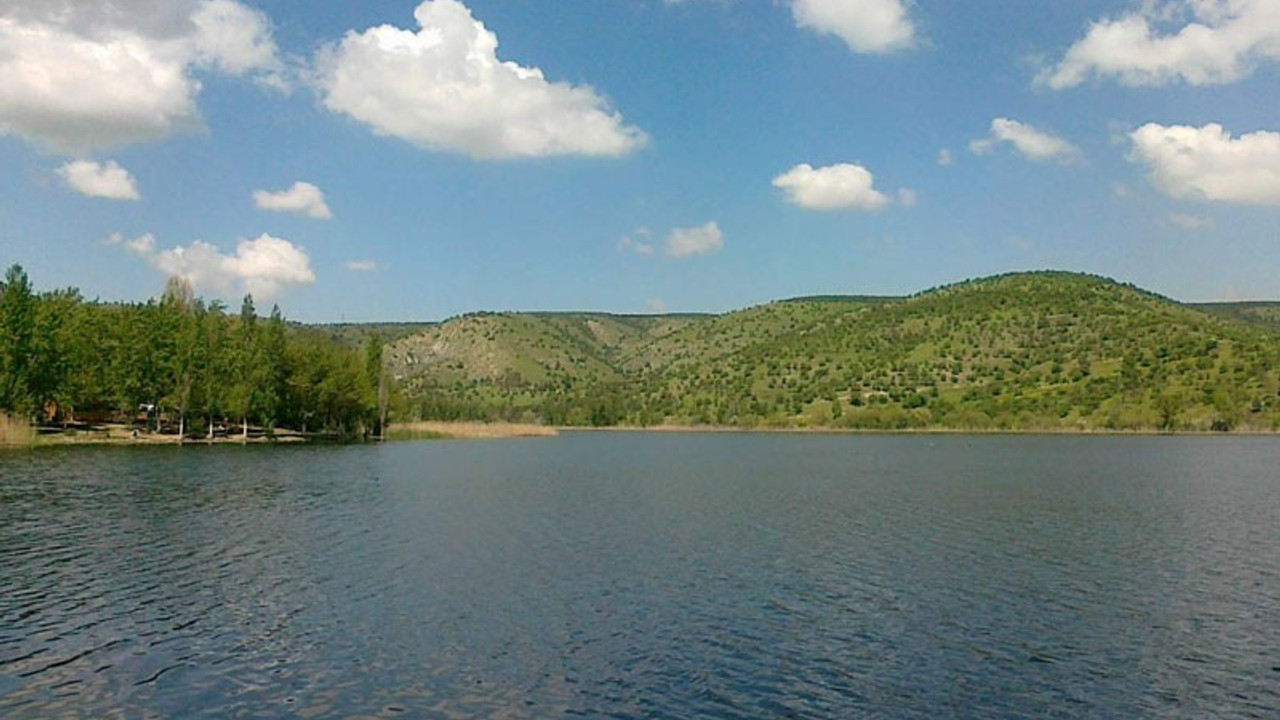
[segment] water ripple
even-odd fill
[[[1268,718],[1280,715],[1280,483],[1272,439],[667,436],[572,434],[540,443],[434,443],[351,448],[75,450],[0,456],[0,716],[7,718],[659,718]]]

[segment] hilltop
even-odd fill
[[[824,296],[784,300],[724,314],[627,316],[598,313],[477,313],[422,328],[389,344],[384,358],[404,393],[403,413],[423,419],[512,420],[571,425],[701,424],[782,427],[1074,430],[1271,429],[1280,424],[1280,306],[1268,303],[1188,305],[1102,277],[1061,272],[1005,274],[936,288],[908,297]]]

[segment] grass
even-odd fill
[[[415,423],[394,424],[388,427],[387,440],[454,439],[493,439],[527,437],[550,437],[558,434],[554,428],[540,425],[508,423],[415,422]]]
[[[6,413],[0,413],[0,447],[32,447],[36,441],[36,433],[34,428],[24,420],[14,418]]]

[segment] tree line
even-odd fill
[[[12,265],[0,285],[0,411],[41,423],[69,423],[86,418],[127,420],[186,435],[211,437],[219,432],[248,434],[251,425],[269,434],[282,429],[352,438],[377,434],[385,421],[387,392],[382,380],[382,340],[372,336],[361,349],[343,346],[319,334],[288,325],[276,305],[266,319],[258,316],[252,296],[245,296],[238,313],[230,313],[222,303],[195,298],[189,281],[171,277],[160,299],[139,303],[106,303],[86,300],[74,289],[37,293],[20,265]]]

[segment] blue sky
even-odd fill
[[[0,0],[0,261],[22,263],[40,288],[78,286],[87,297],[133,301],[158,294],[168,274],[187,275],[200,293],[236,304],[245,291],[303,321],[436,320],[474,310],[726,311],[785,297],[820,293],[897,294],[1004,271],[1053,268],[1101,273],[1183,300],[1280,298],[1280,4],[1272,0],[1183,0],[1040,2],[915,0],[554,0],[369,0]]]

